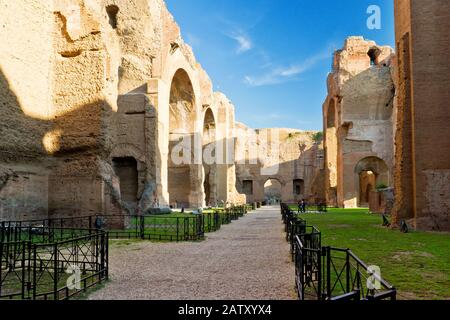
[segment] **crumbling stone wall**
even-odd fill
[[[236,142],[236,164],[237,190],[241,193],[246,193],[244,184],[252,182],[252,192],[247,192],[246,196],[249,202],[258,202],[266,200],[264,186],[268,180],[277,180],[281,185],[281,200],[285,202],[297,202],[304,198],[312,202],[324,200],[323,175],[323,155],[322,142],[313,140],[316,132],[306,132],[293,129],[261,129],[257,130],[251,129],[242,124],[238,123],[237,128],[240,133]],[[296,193],[296,183],[301,187]]]
[[[171,126],[170,108],[174,92],[182,92],[183,86],[174,75],[183,71],[192,88],[192,104],[186,121],[188,134],[202,142],[204,113],[209,108],[214,114],[218,139],[231,140],[234,123],[234,108],[225,96],[214,94],[211,81],[181,37],[179,28],[162,0],[73,0],[49,1],[24,0],[19,2],[1,1],[0,6],[2,13],[1,43],[9,43],[0,49],[0,105],[2,117],[0,128],[2,138],[0,142],[0,200],[2,219],[33,217],[139,213],[152,206],[169,206],[168,172]],[[124,160],[133,159],[136,164],[137,182],[135,204],[132,195],[122,200],[120,176],[115,165]],[[189,178],[190,193],[188,205],[195,207],[204,206],[204,195],[201,153],[200,160],[190,165]],[[240,198],[234,188],[234,161],[219,171],[213,182],[224,201]]]
[[[0,1],[1,20],[0,37],[0,104],[0,219],[16,219],[20,214],[30,219],[39,219],[47,216],[48,206],[47,191],[48,179],[48,162],[46,149],[50,143],[50,139],[46,138],[46,134],[51,128],[51,97],[50,93],[52,85],[51,60],[54,51],[52,45],[54,19],[50,3],[46,1],[30,0],[22,1]]]
[[[373,171],[377,177],[377,184],[392,185],[393,163],[393,103],[395,90],[391,74],[391,61],[394,53],[391,48],[378,46],[375,42],[365,40],[361,37],[351,37],[345,40],[344,48],[335,52],[333,63],[333,69],[328,79],[328,95],[323,107],[324,121],[326,176],[327,204],[350,208],[361,206],[360,195],[361,191],[359,174],[366,171]],[[382,172],[377,172],[379,167],[388,167]],[[360,166],[365,163],[365,167]]]

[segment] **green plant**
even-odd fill
[[[382,190],[388,188],[388,187],[387,185],[383,183],[378,183],[376,187],[377,191]]]
[[[322,133],[324,132],[317,132],[312,135],[312,138],[315,143],[319,143],[323,141],[324,134]]]

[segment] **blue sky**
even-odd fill
[[[359,35],[383,45],[395,46],[394,31],[393,0],[336,0],[332,1],[292,0],[166,0],[167,6],[180,26],[184,40],[192,46],[197,59],[209,74],[214,84],[214,89],[225,93],[232,101],[236,108],[236,119],[254,128],[281,127],[296,128],[306,130],[322,130],[322,104],[326,96],[326,78],[331,69],[332,52],[342,47],[346,36]],[[380,30],[368,30],[366,22],[369,16],[366,12],[369,5],[378,5],[381,9],[382,26]]]

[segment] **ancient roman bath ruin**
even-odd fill
[[[331,206],[352,208],[384,201],[394,218],[394,226],[405,220],[418,229],[449,230],[450,194],[450,154],[447,103],[449,86],[446,37],[449,21],[431,14],[440,1],[395,1],[397,50],[357,37],[349,37],[333,57],[333,67],[327,82],[328,92],[323,108],[324,122],[324,140],[318,139],[317,133],[293,129],[251,129],[235,120],[235,106],[223,93],[214,92],[211,80],[181,36],[180,29],[162,0],[137,1],[115,0],[79,0],[49,1],[26,0],[19,2],[1,1],[2,19],[0,62],[0,109],[1,113],[0,168],[0,219],[6,220],[105,214],[138,214],[155,207],[190,208],[261,201],[274,197],[284,202],[325,201]],[[382,200],[377,189],[387,189],[391,198]],[[431,28],[437,19],[443,28]]]

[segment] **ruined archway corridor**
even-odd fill
[[[218,299],[245,300],[285,300],[296,299],[292,278],[294,267],[289,254],[289,244],[285,241],[279,206],[262,208],[250,213],[238,221],[223,227],[220,231],[207,235],[207,240],[193,243],[161,243],[139,242],[127,245],[112,245],[110,251],[110,282],[103,288],[90,295],[89,299],[135,300],[160,299],[214,300]]]

